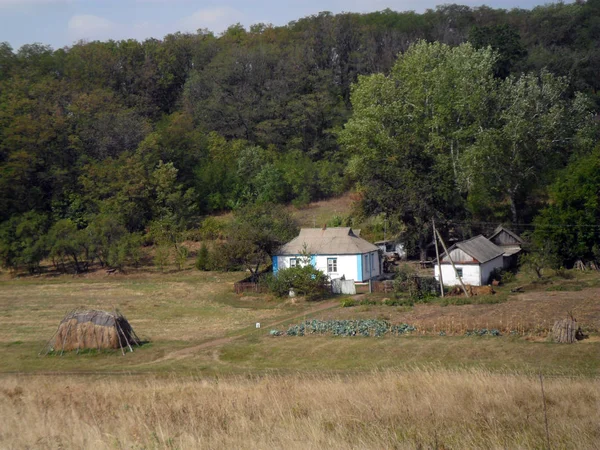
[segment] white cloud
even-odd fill
[[[68,23],[68,29],[71,39],[75,40],[79,40],[83,39],[88,40],[96,40],[115,39],[119,33],[119,25],[105,18],[93,15],[76,15],[71,17]]]
[[[179,24],[182,31],[191,32],[206,28],[216,33],[218,33],[226,30],[229,26],[241,21],[245,17],[239,10],[229,7],[215,7],[213,8],[206,8],[198,10],[189,16],[181,20]]]

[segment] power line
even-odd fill
[[[600,228],[600,224],[591,225],[587,224],[533,224],[517,223],[513,223],[509,226],[518,227],[543,228]],[[441,223],[443,223],[446,225],[450,224],[455,225],[483,225],[498,226],[498,222],[482,222],[478,221],[470,222],[465,222],[445,221]]]

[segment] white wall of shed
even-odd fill
[[[503,260],[502,255],[483,264],[465,264],[455,263],[456,268],[463,270],[462,280],[465,285],[479,286],[488,284],[491,273],[495,268],[502,269],[503,267]],[[451,264],[442,264],[442,272],[443,282],[445,286],[453,286],[460,285],[460,282]],[[439,280],[439,265],[435,265],[434,270],[434,277]]]
[[[469,284],[475,286],[481,285],[481,276],[480,265],[476,264],[455,264],[456,268],[464,270],[462,278],[464,285]],[[460,282],[451,264],[442,264],[442,274],[444,286],[453,286],[460,285]],[[435,278],[439,281],[439,265],[435,264],[434,270]]]

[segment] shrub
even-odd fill
[[[210,270],[210,258],[209,251],[205,244],[203,243],[200,248],[196,259],[195,266],[197,270],[206,271]]]
[[[511,271],[503,271],[501,275],[501,277],[500,281],[504,284],[510,283],[514,281],[515,281],[516,277],[515,273]]]
[[[413,298],[399,297],[401,298],[397,298],[393,299],[387,298],[383,300],[383,304],[387,306],[408,306],[412,307],[415,303]]]
[[[176,247],[175,256],[175,261],[179,270],[182,270],[184,267],[186,262],[189,255],[189,250],[186,246],[180,245]]]
[[[566,280],[571,280],[575,278],[575,276],[572,271],[570,271],[564,268],[565,267],[561,267],[555,270],[555,275]]]
[[[308,263],[307,265],[288,268],[280,270],[276,275],[269,276],[266,280],[269,288],[275,295],[282,297],[288,294],[289,290],[293,288],[298,294],[306,296],[310,300],[322,298],[328,290],[326,285],[328,277]]]
[[[213,217],[208,217],[203,220],[197,234],[200,239],[205,240],[214,240],[223,238],[225,231],[226,225],[222,222],[218,220]]]
[[[356,301],[352,299],[348,298],[344,298],[346,299],[342,299],[340,302],[341,307],[345,308],[348,307],[352,307],[356,306]]]
[[[502,284],[506,284],[511,282],[515,280],[515,275],[512,271],[501,269],[496,268],[490,273],[489,281],[496,280],[502,283]]]
[[[153,261],[156,267],[157,267],[162,271],[166,265],[168,265],[171,257],[171,253],[170,248],[166,245],[163,244],[156,246]]]
[[[126,265],[131,265],[137,268],[141,263],[142,257],[141,244],[142,238],[140,234],[134,233],[128,233],[123,236],[115,243],[110,247],[108,252],[107,263],[110,267],[122,269]]]

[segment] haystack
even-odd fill
[[[74,350],[93,349],[121,349],[123,355],[126,348],[133,352],[132,345],[140,345],[139,339],[125,317],[117,311],[111,312],[92,310],[74,310],[67,314],[60,324],[56,332],[47,344],[45,354],[51,351],[61,352]]]
[[[558,343],[573,343],[580,340],[587,338],[578,325],[576,320],[575,320],[572,315],[569,318],[560,320],[555,322],[552,330],[553,340]]]

